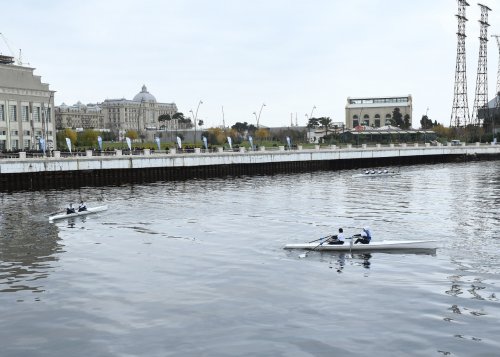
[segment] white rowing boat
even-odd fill
[[[385,170],[387,171],[366,171],[362,173],[352,175],[352,177],[376,177],[395,176],[400,175],[400,172],[393,171],[389,171]]]
[[[332,245],[325,243],[319,246],[317,242],[311,243],[285,244],[284,249],[300,249],[307,250],[330,251],[394,251],[401,250],[399,251],[424,250],[435,250],[438,246],[438,242],[434,240],[409,240],[405,241],[374,241],[367,244],[351,244],[347,241],[342,245]]]
[[[56,215],[49,217],[49,221],[51,222],[57,220],[87,215],[107,210],[109,206],[105,205],[103,206],[93,207],[89,208],[88,207],[86,211],[74,212],[76,213],[67,214],[65,213]]]

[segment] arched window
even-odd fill
[[[353,128],[357,127],[359,124],[359,117],[356,115],[354,115],[353,118]]]
[[[365,114],[363,118],[362,126],[363,124],[363,126],[367,126],[371,125],[368,123],[370,122],[369,118],[370,118],[368,114]]]
[[[392,116],[391,114],[386,114],[385,119],[385,125],[388,126],[386,125],[391,125],[392,121],[391,122]]]

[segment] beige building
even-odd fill
[[[55,146],[55,139],[54,100],[54,91],[49,90],[49,84],[41,83],[41,77],[34,74],[34,68],[27,67],[14,64],[13,57],[0,55],[0,150],[19,150],[39,148],[40,139],[45,139],[47,149]]]
[[[122,99],[108,99],[100,104],[104,115],[104,123],[105,127],[113,131],[123,133],[128,130],[134,130],[141,132],[148,130],[157,130],[160,125],[158,117],[163,114],[174,115],[177,111],[176,103],[159,103],[153,95],[148,92],[144,84],[141,90],[132,100]],[[175,125],[174,121],[170,121],[166,126],[171,126]]]
[[[103,112],[99,105],[95,104],[90,104],[86,105],[79,102],[69,107],[64,103],[55,108],[55,114],[56,128],[59,130],[66,128],[81,129],[100,129],[104,128],[104,117]]]
[[[345,108],[345,121],[347,130],[359,126],[380,127],[392,124],[391,123],[392,114],[395,108],[399,108],[403,117],[408,114],[410,121],[410,127],[412,122],[412,98],[411,94],[406,96],[371,97],[351,97],[347,98],[347,104]]]

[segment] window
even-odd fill
[[[32,133],[28,130],[24,130],[23,132],[23,136],[28,136]]]
[[[4,121],[5,120],[4,109],[4,105],[2,104],[0,104],[0,121]]]
[[[24,139],[23,141],[23,145],[24,149],[29,149],[30,147],[30,140],[28,139]]]
[[[40,108],[38,107],[34,107],[33,110],[33,122],[39,122],[41,121],[40,116]]]
[[[15,105],[10,105],[9,107],[10,121],[15,122],[17,121],[17,106]]]
[[[16,130],[11,130],[11,136],[18,136],[18,131]]]
[[[51,113],[51,108],[47,108],[47,122],[50,123],[52,122]]]
[[[29,121],[29,117],[28,115],[29,111],[29,107],[27,106],[22,106],[21,108],[21,112],[22,120],[23,122],[27,122]]]
[[[12,142],[12,150],[17,150],[19,145],[18,142],[19,144],[19,140],[14,140],[10,141]]]

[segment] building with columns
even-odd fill
[[[14,64],[13,57],[0,55],[0,150],[14,150],[39,149],[40,139],[44,139],[48,148],[55,148],[55,138],[56,132],[54,116],[54,91],[49,90],[49,84],[42,83],[41,77],[34,74],[34,68]]]
[[[412,122],[412,98],[411,94],[406,96],[367,97],[351,97],[347,98],[347,103],[345,109],[345,121],[347,130],[358,126],[379,127],[391,125],[392,114],[395,108],[399,108],[403,117],[408,114],[410,119],[410,127]]]
[[[56,128],[59,129],[69,128],[82,129],[100,129],[104,128],[104,116],[102,110],[98,104],[82,104],[80,101],[70,107],[64,103],[55,108],[55,112]]]
[[[128,130],[135,130],[140,133],[146,130],[157,130],[160,125],[158,121],[159,116],[163,114],[168,114],[171,116],[177,112],[177,106],[173,103],[163,103],[157,102],[156,98],[148,90],[144,84],[141,91],[131,100],[123,99],[107,99],[100,104],[103,112],[105,127],[115,132],[125,132]],[[172,125],[175,123],[167,123],[167,125]]]

